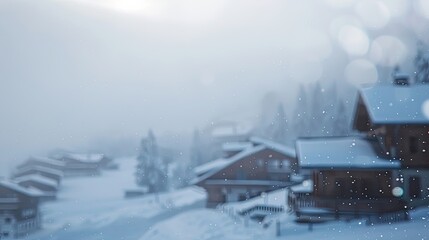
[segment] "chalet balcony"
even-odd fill
[[[291,211],[295,212],[298,217],[304,214],[311,215],[311,211],[307,211],[310,209],[314,210],[314,215],[334,216],[336,218],[346,215],[351,215],[355,217],[373,215],[379,215],[387,213],[403,211],[407,210],[406,204],[403,200],[396,198],[380,198],[376,199],[348,198],[324,197],[316,197],[310,192],[296,192],[290,191],[288,194],[288,204]]]

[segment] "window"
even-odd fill
[[[13,220],[9,217],[7,217],[6,219],[5,217],[5,222],[6,224],[10,224],[12,221]]]
[[[245,170],[244,169],[240,169],[237,171],[236,178],[238,180],[246,180],[247,178],[247,174]]]
[[[278,169],[280,165],[280,161],[275,159],[274,160],[270,160],[268,163],[268,168],[271,169]]]
[[[244,201],[248,199],[247,194],[243,193],[241,193],[240,195],[239,193],[238,200],[239,201]]]
[[[409,178],[409,197],[412,198],[420,198],[421,194],[420,177],[416,176],[414,176]]]
[[[413,136],[412,136],[410,137],[409,138],[409,149],[410,153],[417,153],[419,148],[418,145],[418,138]]]

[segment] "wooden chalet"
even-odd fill
[[[344,215],[353,215],[360,216],[364,214],[391,212],[404,210],[405,202],[393,194],[393,188],[402,186],[396,181],[401,166],[399,161],[379,158],[377,141],[361,137],[334,137],[332,138],[315,138],[298,140],[296,144],[297,156],[300,161],[300,172],[310,172],[311,186],[306,181],[300,186],[291,187],[288,198],[290,207],[299,215],[311,208],[323,209],[337,216]]]
[[[429,185],[429,123],[429,115],[425,115],[423,107],[429,96],[429,85],[416,85],[400,84],[396,85],[377,85],[373,87],[360,90],[354,117],[353,128],[362,134],[354,137],[299,139],[296,144],[297,155],[300,165],[300,172],[310,179],[298,186],[292,187],[289,192],[288,201],[291,208],[299,216],[308,215],[331,214],[337,217],[345,215],[361,216],[367,214],[385,214],[403,212],[412,207],[428,205]],[[406,218],[406,214],[401,215]]]
[[[291,177],[297,169],[297,162],[294,149],[262,139],[252,138],[252,145],[246,148],[240,152],[228,158],[219,159],[199,167],[197,172],[198,176],[193,183],[204,188],[208,193],[207,207],[214,207],[221,203],[241,201],[257,196],[264,192],[268,192],[274,190],[291,185]]]
[[[381,149],[381,156],[393,159],[398,159],[401,163],[401,170],[398,179],[401,182],[403,191],[401,198],[405,200],[410,207],[424,206],[429,204],[429,103],[429,84],[406,84],[402,81],[392,85],[379,85],[374,87],[361,90],[359,96],[353,124],[354,129],[372,138],[377,140],[378,144]]]
[[[45,193],[51,195],[54,199],[59,187],[58,183],[53,179],[45,177],[41,175],[37,174],[28,174],[30,175],[26,175],[13,179],[13,181],[17,182],[19,185],[28,188],[35,188]]]
[[[57,157],[57,160],[62,162],[65,164],[64,171],[64,176],[90,176],[99,175],[102,168],[106,168],[111,162],[112,160],[103,154],[85,154],[69,153],[65,153]]]
[[[39,198],[44,194],[37,190],[24,188],[13,182],[5,180],[0,180],[0,239],[6,239],[17,238],[25,236],[29,233],[35,231],[41,227],[41,217],[39,209]]]
[[[37,157],[31,156],[33,157],[28,158],[25,162],[18,166],[16,167],[19,169],[27,168],[30,167],[39,166],[47,168],[49,168],[60,171],[64,171],[65,165],[63,162],[50,158],[44,157]]]

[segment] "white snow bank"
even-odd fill
[[[133,240],[137,239],[148,230],[151,225],[181,212],[204,204],[207,194],[198,187],[190,187],[170,192],[162,193],[158,195],[150,194],[138,198],[128,199],[123,198],[125,188],[135,187],[134,173],[136,160],[131,157],[117,160],[120,167],[118,171],[109,171],[100,176],[64,179],[61,189],[58,193],[58,200],[44,204],[41,208],[43,217],[43,229],[25,238],[29,240],[43,240],[47,239],[56,240],[91,240],[95,239],[112,240]]]
[[[293,221],[293,216],[284,213],[281,222],[281,237],[276,237],[276,224],[271,224],[266,230],[260,225],[249,222],[245,225],[244,221],[238,222],[233,221],[229,216],[218,211],[205,209],[186,212],[159,223],[154,226],[139,239],[144,240],[196,239],[201,240],[224,239],[263,239],[267,240],[282,239],[306,240],[310,239],[327,240],[347,240],[351,239],[356,240],[390,239],[394,240],[413,239],[428,239],[429,214],[428,208],[411,212],[411,221],[406,222],[368,226],[365,224],[365,220],[356,220],[349,222],[339,222],[335,221],[313,225],[313,231],[308,231],[308,224],[298,224]]]
[[[140,240],[178,240],[182,239],[187,240],[222,239],[250,239],[252,231],[241,224],[234,221],[226,215],[215,210],[203,209],[194,210],[183,213],[153,226],[149,231],[140,238]]]

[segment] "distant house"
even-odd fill
[[[60,171],[63,171],[65,166],[66,165],[62,162],[51,158],[43,157],[37,157],[31,156],[33,157],[29,157],[23,164],[17,166],[18,169],[23,168],[34,166],[40,166],[53,169]]]
[[[293,209],[299,213],[306,207],[322,208],[337,214],[385,213],[403,210],[419,206],[427,206],[429,202],[429,145],[429,115],[427,107],[429,96],[429,85],[412,85],[396,82],[392,85],[378,85],[360,90],[354,117],[353,128],[361,133],[360,137],[302,139],[296,143],[297,153],[301,168],[300,172],[308,176],[312,181],[311,189],[306,192],[302,188],[292,189],[289,193],[289,203]]]
[[[111,162],[112,160],[103,154],[85,154],[69,153],[65,153],[57,157],[57,160],[62,162],[65,164],[64,171],[64,176],[88,176],[99,175],[102,168],[106,168]]]
[[[16,169],[13,175],[13,178],[17,178],[35,174],[40,175],[53,180],[58,183],[59,185],[63,177],[63,172],[58,170],[47,167],[36,165],[31,165],[33,164],[30,165],[21,167]]]
[[[264,192],[267,192],[291,185],[291,177],[297,169],[297,163],[294,149],[275,143],[265,140],[253,138],[252,145],[240,152],[228,158],[219,159],[196,168],[196,172],[198,176],[193,183],[206,189],[208,194],[207,207],[214,207],[221,203],[240,201],[248,199],[259,195]]]
[[[28,188],[35,188],[43,192],[47,195],[48,195],[52,198],[55,198],[59,186],[57,182],[54,179],[48,178],[38,174],[28,174],[30,175],[25,175],[14,179],[12,180],[18,183],[18,185]]]
[[[41,227],[41,217],[39,209],[39,197],[43,196],[43,193],[33,189],[24,188],[13,182],[4,180],[0,180],[0,239],[5,239],[22,237],[31,232],[35,231]]]
[[[308,188],[294,187],[289,192],[289,202],[292,209],[299,214],[307,207],[319,208],[331,211],[333,215],[357,215],[398,211],[404,210],[406,203],[392,193],[394,188],[402,186],[397,180],[401,166],[398,160],[383,159],[379,157],[379,149],[375,141],[360,137],[334,137],[332,138],[299,139],[296,144],[297,155],[300,162],[300,172],[310,173],[311,184]]]

